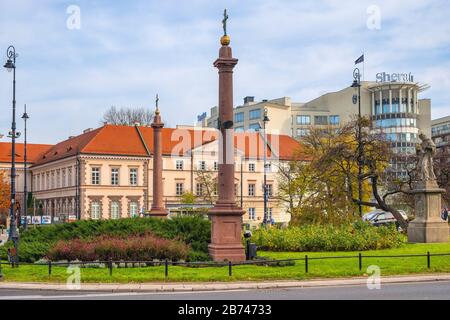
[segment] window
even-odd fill
[[[276,221],[273,220],[273,208],[269,207],[271,208],[267,208],[267,221],[271,223]]]
[[[60,186],[60,170],[57,170],[56,177],[56,179],[55,188],[59,188]]]
[[[259,123],[254,123],[249,125],[249,130],[252,131],[258,131],[262,128],[261,127]]]
[[[255,172],[255,169],[256,167],[254,163],[249,163],[249,172]]]
[[[248,196],[252,196],[251,197],[255,196],[255,184],[249,184],[248,187]]]
[[[184,161],[182,160],[177,160],[176,163],[176,170],[184,170]]]
[[[202,196],[203,194],[203,184],[201,183],[197,183],[196,186],[196,195],[198,196]]]
[[[68,171],[68,185],[69,187],[72,186],[72,168],[69,168]]]
[[[62,187],[66,187],[66,169],[62,169]]]
[[[100,169],[99,167],[95,167],[91,169],[91,180],[93,185],[100,185]]]
[[[202,161],[204,160],[200,161],[199,160],[198,169],[198,170],[205,171],[206,169],[206,161]]]
[[[119,185],[119,168],[112,168],[111,171],[111,185]]]
[[[96,201],[92,201],[94,202],[91,202],[91,219],[96,220],[100,219],[101,217],[101,209],[100,202]]]
[[[130,217],[132,218],[137,217],[139,216],[138,207],[138,203],[134,201],[133,201],[131,202],[130,203]]]
[[[329,117],[329,121],[330,125],[340,125],[340,116],[338,115],[334,115]]]
[[[249,220],[256,220],[256,212],[255,208],[248,208]]]
[[[136,168],[131,168],[130,171],[130,185],[135,186],[137,186],[138,182],[138,169]]]
[[[249,116],[250,120],[254,120],[262,118],[261,117],[261,109],[254,109],[256,110],[252,110],[249,112]]]
[[[238,123],[244,122],[244,113],[242,112],[238,113],[236,113],[235,116],[235,122]]]
[[[296,131],[297,138],[298,137],[304,137],[309,135],[310,134],[310,130],[308,129],[298,128]]]
[[[182,183],[176,183],[176,195],[178,196],[182,196],[184,193],[184,184]]]
[[[267,196],[269,197],[273,197],[273,185],[271,184],[266,184],[267,192]]]
[[[310,125],[311,123],[311,117],[309,116],[298,115],[296,118],[297,124],[300,125]]]
[[[111,219],[120,219],[120,205],[118,201],[112,201],[111,204]]]
[[[267,172],[271,172],[272,170],[272,168],[271,163],[266,163],[265,167],[265,171]]]
[[[239,127],[235,127],[235,132],[244,132],[244,127],[240,126]]]
[[[328,125],[328,117],[326,116],[315,116],[315,125]]]

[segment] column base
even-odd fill
[[[412,243],[444,243],[449,242],[449,228],[448,223],[444,221],[440,222],[417,222],[413,221],[409,224],[408,231],[408,241]]]
[[[237,207],[235,203],[217,203],[215,207],[210,210],[209,215],[212,224],[211,235],[211,243],[208,247],[210,255],[214,261],[222,261],[241,262],[246,260],[245,251],[242,241],[242,216],[244,212],[241,208]]]
[[[150,212],[149,211],[149,215],[150,217],[161,218],[167,218],[168,214],[168,211],[166,209],[162,208],[152,208]]]

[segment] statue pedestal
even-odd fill
[[[408,241],[414,243],[432,243],[449,242],[449,227],[447,222],[441,219],[441,202],[442,194],[446,191],[439,188],[435,181],[426,181],[417,185],[415,190],[411,191],[415,198],[415,208],[416,218],[409,224],[408,231]]]
[[[222,261],[241,262],[246,260],[245,251],[242,241],[241,235],[242,231],[242,216],[245,212],[234,204],[224,204],[218,203],[215,207],[211,209],[208,214],[212,223],[211,242],[208,247],[210,254],[214,261]]]

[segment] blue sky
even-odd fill
[[[98,127],[104,111],[111,106],[144,107],[153,108],[155,94],[159,93],[162,112],[168,125],[194,124],[197,115],[217,104],[217,74],[212,65],[218,54],[223,9],[227,6],[229,13],[229,27],[234,55],[240,60],[235,72],[235,104],[240,104],[245,95],[254,95],[258,100],[290,96],[295,102],[305,102],[323,93],[341,89],[351,83],[354,60],[364,51],[366,56],[365,80],[373,80],[377,72],[413,72],[416,81],[429,84],[431,89],[423,93],[421,98],[432,98],[432,118],[450,115],[450,3],[444,0],[346,1],[241,0],[237,1],[205,0],[179,1],[117,0],[78,0],[64,1],[0,0],[0,62],[4,63],[6,47],[13,43],[20,55],[17,61],[17,100],[19,117],[26,102],[31,117],[29,124],[29,141],[36,143],[55,143],[90,127]],[[3,70],[0,74],[0,134],[10,131],[11,75]],[[66,11],[71,4],[81,9],[81,29],[69,30],[65,24],[69,16]],[[367,12],[370,5],[377,5],[381,12],[380,29],[367,28],[367,20],[371,17]],[[18,120],[18,128],[22,130],[22,122]]]

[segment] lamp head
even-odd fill
[[[6,68],[8,72],[11,72],[15,67],[15,66],[12,60],[9,58],[6,63],[5,62],[4,68]]]
[[[268,110],[266,107],[264,110],[264,117],[263,122],[265,122],[265,123],[270,121],[270,119],[268,117]]]
[[[22,116],[21,118],[25,120],[28,120],[29,118],[28,114],[25,112]]]

